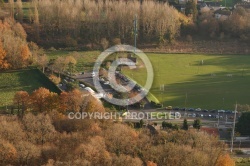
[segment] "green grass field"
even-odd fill
[[[238,55],[202,55],[180,54],[150,54],[149,52],[148,56],[154,68],[154,82],[150,92],[154,95],[166,106],[170,105],[175,106],[184,107],[185,105],[186,94],[187,94],[186,107],[192,107],[196,108],[200,107],[206,109],[233,109],[234,105],[236,101],[241,104],[250,104],[249,98],[250,98],[249,88],[250,82],[250,63],[250,56]],[[146,78],[146,73],[144,68],[139,68],[134,70],[125,70],[124,73],[138,82],[139,84],[144,85]],[[227,76],[227,74],[232,74],[232,77]],[[205,63],[201,66],[201,60]],[[164,85],[164,89],[160,86]]]
[[[77,61],[76,67],[75,68],[76,72],[87,71],[85,70],[89,71],[92,70],[94,63],[96,59],[100,53],[99,51],[81,51],[76,53],[79,55],[74,54],[74,52],[66,51],[47,51],[46,54],[48,55],[49,59],[55,59],[59,56],[67,56],[72,55]]]
[[[232,1],[234,0],[221,0],[219,1],[221,6],[226,7],[233,7],[234,2]],[[205,2],[219,2],[216,0],[217,1],[213,0],[205,0]]]
[[[50,85],[47,81],[46,77],[34,69],[35,70],[23,70],[15,72],[4,72],[0,73],[0,83],[1,81],[0,88],[0,107],[1,109],[5,108],[6,105],[10,105],[12,104],[12,100],[16,91],[20,91],[22,90],[26,91],[30,93],[36,89],[40,87],[44,87],[49,89],[54,92],[58,92],[58,89]]]
[[[234,109],[234,105],[236,101],[241,104],[250,104],[250,88],[250,56],[244,55],[204,55],[182,54],[159,54],[147,53],[147,54],[154,68],[154,80],[153,85],[150,91],[165,106],[172,105],[170,106],[189,107],[208,109]],[[86,52],[78,52],[79,56],[76,68],[77,71],[87,70],[91,71],[94,63],[100,52],[96,51],[90,51]],[[140,84],[144,85],[146,78],[146,71],[144,65],[139,64],[137,69],[131,70],[124,68],[123,71],[126,75],[135,80]],[[51,51],[46,54],[52,59],[58,56],[66,56],[72,54],[72,52],[62,51]],[[232,77],[227,76],[227,74],[232,74]],[[201,66],[201,60],[205,63]],[[164,90],[160,87],[164,84]],[[187,95],[187,100],[185,105],[186,93]]]

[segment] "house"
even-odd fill
[[[185,13],[185,9],[187,0],[179,0],[178,3],[175,1],[169,0],[168,2],[170,6],[172,6],[178,10],[179,12],[184,13]]]
[[[197,2],[197,4],[198,10],[204,7],[207,7],[207,4],[205,2],[201,1],[202,2]]]
[[[210,135],[212,135],[218,137],[219,136],[219,132],[217,128],[215,128],[203,127],[199,130]]]
[[[216,19],[220,20],[224,21],[222,20],[227,20],[232,13],[232,11],[223,9],[221,9],[214,12],[214,14]]]
[[[127,59],[128,59],[136,64],[137,64],[137,58],[132,56],[132,54],[128,54]]]
[[[221,3],[219,2],[207,1],[209,2],[205,2],[207,6],[208,7],[212,10],[216,11],[217,10],[221,9],[222,7]]]
[[[246,1],[239,3],[235,4],[234,8],[236,8],[241,7],[246,9],[250,9],[250,0],[247,1]]]

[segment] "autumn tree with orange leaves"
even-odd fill
[[[230,154],[223,154],[225,155],[220,155],[217,161],[215,166],[235,166],[235,161],[228,155]]]
[[[0,49],[0,69],[18,68],[22,68],[27,66],[30,64],[31,54],[27,41],[26,42],[27,35],[21,24],[10,18],[2,20],[0,20],[0,42],[1,40]]]
[[[6,56],[6,51],[3,49],[1,39],[0,41],[0,69],[7,69],[11,66],[10,65],[7,61]]]
[[[67,107],[68,105],[68,110],[75,112],[79,112],[80,110],[80,106],[82,102],[82,94],[79,90],[75,89],[69,92],[68,93],[68,100]]]
[[[151,161],[147,161],[147,166],[157,166],[157,164]]]
[[[48,99],[50,95],[50,91],[47,89],[42,87],[34,91],[31,95],[31,107],[33,111],[42,112],[50,111],[48,109],[48,103],[49,105]]]
[[[26,110],[29,109],[32,111],[42,113],[49,113],[55,111],[59,112],[60,113],[65,113],[66,111],[79,112],[103,112],[106,110],[103,106],[101,101],[88,94],[84,94],[80,91],[77,89],[67,92],[61,92],[60,96],[58,93],[50,92],[48,89],[41,87],[40,88],[34,91],[29,95],[28,92],[24,91],[17,91],[13,99],[13,103],[14,107],[18,109],[18,115],[20,115],[20,117],[23,117]]]
[[[68,107],[68,92],[64,92],[64,91],[60,94],[59,99],[59,110],[58,111],[62,113],[66,112],[66,111]]]
[[[83,99],[81,106],[80,107],[80,111],[83,112],[83,111],[86,112],[104,112],[105,110],[105,108],[103,106],[101,101],[99,100],[98,100],[91,95],[84,97],[84,101]]]

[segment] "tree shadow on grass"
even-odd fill
[[[190,79],[179,83],[169,84],[165,86],[164,91],[157,88],[153,88],[150,90],[159,100],[163,100],[165,106],[169,105],[183,107],[189,107],[196,108],[200,107],[206,109],[232,109],[236,101],[242,104],[250,104],[250,74],[246,73],[242,76],[242,71],[235,71],[230,77],[227,72],[218,72],[213,75],[206,74],[204,75],[197,75]]]

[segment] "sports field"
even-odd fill
[[[150,91],[160,102],[163,102],[164,106],[170,106],[187,107],[207,109],[228,109],[232,110],[236,101],[241,104],[250,104],[250,55],[206,55],[184,54],[164,54],[146,53],[153,65],[154,71],[153,85]],[[83,51],[78,53],[76,68],[77,71],[87,70],[91,71],[94,63],[100,53],[97,51],[91,51],[85,52]],[[137,69],[131,70],[124,68],[122,72],[142,85],[144,85],[146,78],[146,73],[145,66],[139,63]],[[72,55],[73,52],[61,51],[53,51],[46,54],[51,58],[55,58],[58,56],[63,56]],[[203,59],[203,65],[201,64]]]
[[[33,70],[25,70],[10,72],[1,72],[0,75],[0,83],[1,81],[0,88],[0,107],[1,109],[6,108],[6,105],[10,105],[12,104],[12,100],[16,91],[22,91],[20,90],[26,91],[30,93],[36,89],[40,87],[44,87],[54,92],[59,92],[59,90],[42,74],[37,70],[35,69],[31,69]]]
[[[182,54],[155,54],[147,53],[148,56],[154,68],[154,82],[150,92],[154,95],[166,106],[173,106],[198,108],[199,107],[205,109],[230,109],[232,110],[236,101],[241,104],[250,104],[250,63],[250,56],[244,55],[204,55]],[[135,80],[140,84],[144,85],[146,78],[146,73],[144,67],[132,70],[125,69],[123,72],[127,75]],[[203,59],[203,65],[201,64]]]

